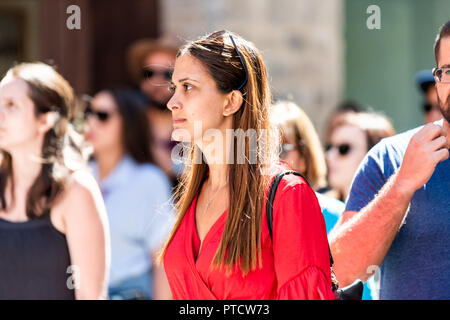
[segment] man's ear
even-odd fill
[[[56,112],[47,112],[40,115],[39,116],[39,129],[38,127],[39,132],[45,133],[55,126],[56,123],[58,119],[58,113]]]
[[[224,105],[223,110],[223,116],[227,116],[231,115],[235,113],[239,110],[243,103],[243,97],[242,93],[238,90],[234,90],[229,93]]]

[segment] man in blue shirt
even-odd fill
[[[435,53],[437,65],[433,72],[435,77],[440,107],[444,119],[383,140],[369,151],[359,168],[355,176],[345,211],[330,235],[331,248],[335,263],[335,272],[342,287],[351,283],[357,278],[366,280],[371,274],[368,270],[374,270],[374,266],[380,266],[380,299],[450,299],[450,205],[450,162],[449,158],[450,122],[450,21],[442,26],[435,43]]]

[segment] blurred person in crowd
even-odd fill
[[[424,100],[422,104],[423,111],[424,117],[424,123],[434,122],[438,120],[442,119],[442,114],[440,110],[437,93],[435,85],[435,82],[432,70],[422,70],[416,74],[416,82],[418,86],[421,90],[424,96]]]
[[[151,136],[151,151],[156,163],[169,177],[175,185],[181,169],[179,165],[174,164],[171,158],[171,153],[173,148],[177,143],[171,139],[171,134],[173,130],[171,112],[167,110],[166,105],[172,94],[169,88],[172,73],[176,54],[178,50],[178,43],[174,40],[168,37],[163,37],[158,39],[142,39],[137,41],[130,46],[127,55],[127,60],[130,73],[134,82],[139,88],[143,94],[148,108],[147,116],[150,122]]]
[[[331,116],[328,121],[327,124],[325,131],[325,140],[326,144],[329,144],[330,140],[331,132],[332,130],[335,126],[334,122],[339,120],[341,118],[342,114],[349,113],[355,113],[362,112],[366,111],[365,108],[358,103],[354,101],[350,100],[342,102],[338,105],[332,113]]]
[[[77,137],[70,123],[75,105],[74,93],[68,82],[49,65],[37,63],[21,63],[9,70],[0,83],[0,244],[0,299],[105,299],[109,264],[109,240],[108,225],[104,205],[97,183],[91,175],[76,143]]]
[[[161,255],[174,299],[333,299],[328,246],[324,219],[314,192],[300,176],[288,175],[281,179],[273,205],[273,243],[270,237],[265,211],[265,196],[274,177],[288,167],[278,161],[276,135],[269,121],[271,98],[265,65],[259,52],[252,43],[223,29],[188,43],[178,53],[172,78],[173,95],[168,104],[174,119],[174,138],[190,144],[191,150],[182,180],[176,193],[178,218]],[[233,147],[235,139],[240,147]]]
[[[323,190],[326,186],[326,173],[327,169],[324,151],[317,133],[311,121],[303,110],[299,106],[292,102],[284,101],[279,101],[273,107],[271,115],[273,123],[278,126],[280,130],[282,147],[281,148],[280,158],[287,162],[291,168],[303,174],[311,184],[315,190]],[[328,234],[337,222],[345,207],[343,202],[332,197],[315,191],[325,219]],[[373,287],[373,278],[372,281],[364,283],[363,300],[371,300],[372,296],[371,287]]]
[[[335,127],[335,122],[342,118],[343,114],[352,113],[356,113],[365,111],[365,109],[362,105],[357,102],[353,100],[347,100],[340,103],[331,114],[331,115],[328,119],[327,124],[325,130],[325,144],[326,146],[330,144],[330,138],[332,129]],[[317,190],[320,194],[322,194],[341,200],[341,196],[338,191],[334,190],[328,183],[328,178],[326,186],[321,188]]]
[[[450,184],[449,136],[450,132],[450,20],[440,28],[435,41],[434,50],[437,66],[433,72],[435,79],[439,104],[443,119],[405,132],[383,140],[370,150],[361,164],[356,174],[346,206],[346,210],[330,234],[331,249],[335,260],[335,272],[342,285],[350,284],[357,278],[364,279],[369,276],[368,269],[378,266],[380,274],[380,299],[450,299],[450,275],[448,271],[450,267],[450,222],[448,209]]]
[[[337,193],[340,200],[345,201],[349,193],[353,177],[359,165],[368,151],[383,138],[391,136],[395,134],[394,128],[388,119],[384,116],[379,114],[366,112],[345,112],[334,118],[330,130],[329,143],[326,148],[326,156],[328,168],[328,178],[329,184]]]
[[[95,177],[99,183],[105,203],[111,231],[111,267],[109,289],[109,299],[163,299],[170,298],[170,291],[162,268],[153,266],[154,256],[170,230],[171,214],[169,200],[171,193],[171,185],[163,171],[153,164],[153,159],[148,146],[149,127],[145,114],[145,108],[140,102],[133,91],[122,89],[112,89],[99,92],[92,99],[86,111],[87,126],[86,139],[92,144],[94,158],[90,163]]]
[[[273,105],[271,113],[271,121],[279,128],[281,137],[281,149],[280,158],[284,160],[292,169],[304,175],[311,185],[314,190],[323,189],[326,185],[326,173],[327,169],[324,152],[320,140],[312,122],[303,110],[299,106],[292,102],[286,101],[279,101]],[[325,220],[327,231],[328,233],[337,221],[344,208],[344,203],[334,198],[316,192]]]

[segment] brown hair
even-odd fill
[[[436,64],[437,63],[439,52],[440,46],[440,42],[442,38],[446,37],[450,37],[450,21],[448,21],[440,27],[439,32],[435,40],[434,49],[435,56],[436,60]]]
[[[314,189],[318,189],[326,186],[326,174],[327,168],[324,154],[321,142],[312,122],[303,110],[299,106],[292,102],[286,101],[278,101],[274,106],[271,117],[274,124],[280,127],[282,139],[292,141],[300,154],[305,159],[306,169],[304,175],[311,184]]]
[[[256,164],[249,163],[237,164],[237,148],[233,148],[234,165],[229,165],[229,208],[225,228],[217,251],[213,260],[213,266],[225,266],[228,272],[238,264],[244,275],[258,266],[261,267],[261,228],[262,210],[265,193],[268,183],[268,177],[265,173],[265,163],[272,163],[276,158],[276,136],[269,124],[269,109],[271,105],[271,97],[265,65],[259,52],[254,45],[239,36],[223,29],[188,43],[180,50],[177,56],[188,54],[199,60],[206,68],[215,81],[220,92],[228,93],[239,87],[244,83],[246,76],[245,70],[233,45],[229,36],[232,35],[248,72],[248,80],[242,90],[244,94],[244,101],[241,107],[233,116],[233,130],[241,129],[245,132],[249,129],[254,129],[258,137],[258,160]],[[202,153],[195,145],[191,145],[190,158],[190,164],[185,166],[181,181],[176,191],[175,195],[178,218],[160,257],[162,259],[165,251],[175,234],[187,210],[195,197],[200,191],[201,186],[206,177],[208,169],[207,164],[203,162],[199,164],[194,161]],[[250,158],[249,142],[245,140],[245,152],[246,160]]]
[[[26,201],[26,214],[30,219],[44,216],[49,213],[50,209],[58,195],[62,193],[65,181],[68,174],[67,158],[63,153],[66,147],[72,147],[70,156],[76,156],[73,160],[82,160],[80,150],[77,146],[75,134],[69,122],[75,105],[75,98],[72,88],[66,80],[50,66],[40,62],[19,64],[9,69],[5,77],[19,78],[25,81],[28,87],[28,94],[34,105],[34,112],[36,117],[46,112],[56,112],[57,120],[54,126],[46,132],[42,147],[42,168],[36,179],[28,191]],[[13,177],[12,156],[7,152],[1,149],[0,178],[0,203],[1,209],[6,210],[8,206],[5,196],[6,187],[9,180],[13,186]],[[12,202],[14,202],[13,188],[11,188]]]
[[[352,125],[358,127],[365,133],[367,140],[367,151],[368,151],[383,138],[391,136],[395,134],[395,131],[391,123],[387,117],[381,114],[368,112],[353,112],[344,112],[339,114],[331,121],[328,133],[327,140],[329,141],[335,129],[344,125]]]
[[[154,163],[154,159],[150,149],[149,141],[151,141],[150,128],[144,104],[140,101],[135,92],[129,89],[113,88],[102,91],[111,95],[117,107],[117,111],[120,116],[122,123],[121,137],[125,152],[131,156],[137,163]]]

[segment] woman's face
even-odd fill
[[[292,169],[302,174],[306,174],[306,164],[305,159],[300,152],[296,147],[295,142],[292,140],[286,139],[282,146],[282,153],[280,154],[280,158],[284,160]]]
[[[346,196],[350,187],[354,175],[358,167],[368,150],[366,135],[364,131],[357,126],[349,125],[342,125],[334,130],[330,139],[330,148],[326,154],[326,158],[328,166],[328,177],[330,186],[342,192]]]
[[[169,90],[170,78],[175,59],[173,55],[167,52],[159,51],[160,52],[155,52],[148,56],[144,61],[145,69],[149,71],[147,78],[143,79],[141,86],[142,91],[151,99],[154,101],[164,105],[170,99],[171,93]]]
[[[39,129],[42,127],[41,123],[35,115],[35,110],[34,103],[29,96],[29,88],[27,83],[23,80],[19,78],[4,78],[0,84],[0,148],[6,151],[10,152],[15,149],[29,146],[37,143],[39,138],[43,138],[44,133]]]
[[[223,113],[227,98],[227,94],[221,93],[218,89],[215,81],[200,61],[187,53],[177,58],[172,79],[172,90],[174,94],[167,104],[168,108],[172,111],[172,116],[173,126],[175,130],[172,136],[173,139],[179,141],[201,142],[206,130],[211,129],[217,129],[224,133],[226,128],[231,128],[231,117],[226,118]],[[180,134],[180,129],[184,129],[184,134]]]
[[[92,145],[96,154],[113,150],[118,148],[122,148],[122,122],[115,102],[111,94],[107,92],[100,92],[92,98],[90,109],[92,110],[87,110],[87,133],[86,138]]]

